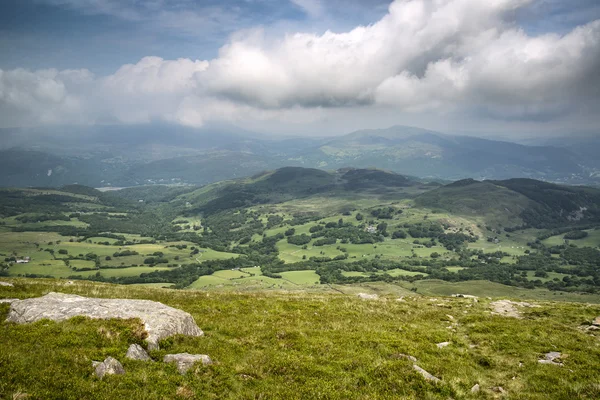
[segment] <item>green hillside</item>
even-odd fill
[[[504,397],[533,399],[564,398],[594,399],[600,396],[595,378],[600,372],[596,331],[584,331],[600,313],[600,307],[568,303],[536,302],[534,308],[518,307],[522,320],[490,314],[492,300],[443,297],[430,298],[405,290],[395,295],[381,293],[378,300],[361,300],[356,294],[291,292],[255,292],[251,293],[183,291],[79,282],[65,286],[59,281],[14,279],[12,288],[0,286],[0,298],[35,298],[51,291],[98,297],[154,300],[189,312],[205,333],[204,337],[177,336],[160,341],[160,349],[148,352],[156,362],[127,360],[124,356],[130,343],[144,344],[143,328],[137,320],[92,320],[80,317],[61,322],[44,321],[22,325],[5,322],[9,304],[0,304],[0,398],[69,399],[144,399],[187,398],[248,399],[258,398],[397,399],[464,399],[499,398],[500,387]],[[160,362],[164,354],[183,353],[208,354],[215,362],[207,367],[198,364],[181,376],[173,365]],[[122,362],[126,374],[109,376],[101,380],[94,376],[92,360],[103,360],[109,355]],[[538,363],[550,351],[560,352],[563,367]],[[426,380],[415,369],[415,364],[441,380],[437,383]],[[449,343],[443,349],[436,345],[444,342]]]
[[[415,199],[416,204],[425,207],[441,209],[456,214],[479,218],[494,226],[514,226],[521,225],[523,221],[521,215],[523,211],[534,205],[533,201],[521,194],[487,181],[481,182],[473,180],[463,180],[444,186],[421,195]]]
[[[502,181],[477,181],[468,179],[452,183],[421,195],[416,199],[416,203],[424,207],[436,208],[463,215],[479,216],[489,223],[506,227],[525,225],[537,228],[553,228],[563,226],[589,225],[600,222],[600,189],[585,187],[563,186],[530,179],[514,179]]]

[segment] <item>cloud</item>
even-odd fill
[[[12,113],[11,121],[22,119],[39,123],[110,120],[132,123],[163,120],[199,127],[208,120],[245,121],[277,121],[281,124],[309,122],[341,115],[331,110],[393,109],[400,113],[430,113],[442,117],[451,113],[477,113],[486,118],[533,120],[555,118],[578,113],[591,113],[600,96],[600,20],[581,25],[564,34],[530,35],[516,23],[517,12],[530,6],[534,0],[397,0],[389,6],[388,13],[376,23],[339,33],[329,31],[319,34],[299,32],[273,38],[259,28],[235,33],[214,60],[166,59],[147,56],[137,63],[123,66],[110,76],[95,77],[86,71],[0,71],[0,115]],[[309,14],[321,10],[319,2],[296,0]]]

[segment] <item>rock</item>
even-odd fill
[[[148,334],[147,341],[149,350],[158,349],[158,342],[162,339],[173,335],[180,334],[191,336],[203,336],[203,332],[196,324],[192,316],[188,313],[165,305],[161,303],[147,300],[113,299],[89,298],[75,295],[58,293],[50,293],[42,297],[16,301],[12,302],[7,321],[18,323],[29,323],[44,319],[50,319],[56,321],[62,321],[77,316],[84,316],[94,319],[111,319],[115,318],[124,319],[138,318],[145,324],[145,329]]]
[[[451,315],[447,314],[446,317],[450,320],[454,320],[454,317]]]
[[[98,361],[92,361],[92,366],[95,368],[100,364],[102,363]]]
[[[507,317],[520,318],[522,317],[517,307],[539,307],[539,306],[524,302],[515,302],[508,300],[501,300],[490,303],[490,305],[493,309],[492,314],[499,315]]]
[[[462,294],[453,294],[450,296],[457,298],[461,298],[472,299],[477,300],[478,298],[477,296]]]
[[[434,382],[438,382],[441,380],[440,379],[434,376],[425,370],[418,366],[419,365],[414,364],[413,367],[416,371],[422,375],[425,379]]]
[[[471,389],[471,393],[477,393],[480,391],[480,387],[479,384],[475,384]]]
[[[417,362],[417,360],[414,356],[403,354],[396,354],[392,355],[392,358],[399,359],[406,359],[413,362]]]
[[[112,357],[109,357],[104,360],[104,362],[100,363],[96,366],[95,372],[98,378],[102,379],[106,375],[121,375],[126,373],[123,367],[120,362]]]
[[[397,298],[396,301],[399,302],[405,302],[404,297],[399,297],[401,298]]]
[[[360,299],[369,300],[375,300],[379,299],[379,296],[376,294],[372,294],[360,293],[357,295]]]
[[[550,352],[546,354],[545,354],[543,359],[538,360],[538,363],[552,365],[563,366],[563,363],[555,361],[556,360],[561,358],[562,356],[563,355],[559,352]]]
[[[0,299],[0,304],[3,303],[12,303],[20,299]]]
[[[134,360],[147,361],[151,361],[151,359],[147,352],[139,345],[137,344],[131,344],[126,354],[126,358]]]
[[[491,390],[496,393],[501,393],[501,394],[505,393],[505,391],[502,387],[498,386],[496,387],[492,387]]]
[[[14,285],[12,283],[0,281],[0,286],[10,287],[14,287]]]
[[[165,356],[163,360],[166,363],[176,363],[177,368],[180,373],[184,374],[197,362],[202,362],[203,365],[209,365],[213,363],[211,359],[208,355],[194,355],[186,353],[181,353],[177,354],[170,354]]]
[[[595,326],[599,326],[600,328],[600,316],[598,317],[597,317],[593,320],[592,325]]]
[[[443,343],[438,343],[436,346],[440,349],[448,346],[452,343],[450,342],[441,342]]]

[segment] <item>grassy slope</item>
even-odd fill
[[[486,182],[474,182],[463,181],[464,184],[451,184],[428,192],[419,196],[416,200],[416,205],[433,208],[439,208],[460,215],[472,217],[483,217],[490,225],[512,226],[521,224],[520,213],[532,203],[529,199],[522,195],[509,189]]]
[[[156,360],[168,353],[186,352],[210,355],[217,363],[207,367],[197,366],[182,377],[171,364],[128,361],[123,357],[130,342],[142,342],[136,321],[94,321],[78,318],[59,323],[44,321],[30,325],[0,324],[0,398],[12,398],[15,394],[26,393],[32,398],[99,399],[217,398],[222,399],[289,398],[367,399],[372,398],[444,399],[453,398],[494,398],[491,387],[502,386],[511,398],[541,399],[554,398],[599,398],[600,391],[595,379],[600,372],[598,339],[580,331],[579,327],[600,314],[600,307],[565,303],[542,303],[540,308],[524,309],[525,319],[517,320],[490,315],[486,298],[476,304],[466,299],[439,298],[434,301],[416,294],[399,303],[391,296],[378,301],[362,301],[353,296],[333,294],[281,293],[212,293],[105,285],[80,282],[67,286],[53,280],[14,280],[15,288],[0,287],[0,297],[33,297],[52,291],[70,292],[88,296],[141,298],[155,300],[190,312],[207,335],[200,338],[181,337],[161,342],[161,350],[150,353]],[[125,376],[113,376],[101,381],[93,377],[92,360],[100,360],[110,355],[122,361],[127,372]],[[419,365],[443,380],[439,385],[428,383],[414,371],[409,361],[395,357],[399,352],[417,357]],[[564,368],[537,364],[539,357],[548,350],[566,353]],[[475,396],[469,390],[476,382],[483,390]],[[0,305],[0,320],[4,320],[9,305]],[[452,345],[440,350],[435,343],[450,341]]]

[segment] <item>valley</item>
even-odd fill
[[[465,180],[443,185],[380,170],[347,168],[333,171],[288,167],[242,179],[226,181],[201,187],[146,186],[103,192],[75,184],[57,189],[1,189],[0,251],[2,274],[17,277],[43,277],[205,290],[272,290],[328,292],[375,284],[379,293],[408,292],[445,295],[456,284],[477,292],[475,282],[492,282],[490,297],[517,293],[520,298],[547,298],[594,302],[600,289],[600,190],[584,187],[562,186],[531,180],[483,181]]]

